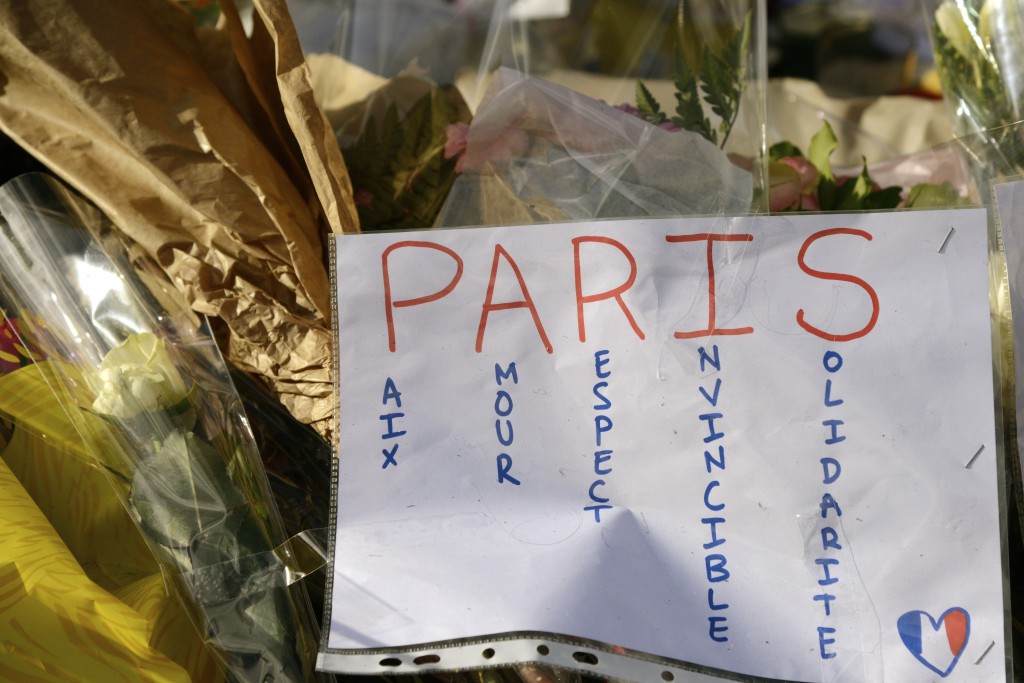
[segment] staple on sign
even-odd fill
[[[951,238],[955,232],[955,228],[951,226],[948,232],[942,242],[938,250],[938,253],[944,253],[945,250]]]
[[[979,456],[984,449],[984,443],[979,448],[964,466],[965,469],[969,469],[978,456]]]
[[[994,646],[996,641],[992,641],[986,648],[975,662],[975,665],[979,665],[981,662],[987,655]]]

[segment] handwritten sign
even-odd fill
[[[985,211],[961,211],[756,218],[663,219],[348,236],[336,239],[339,414],[337,517],[329,625],[318,666],[343,673],[404,672],[535,660],[635,680],[706,680],[724,671],[796,681],[1003,681],[1005,652],[995,414]]]

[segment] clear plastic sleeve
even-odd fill
[[[460,172],[437,221],[441,226],[526,224],[536,222],[648,216],[730,214],[747,212],[753,195],[751,174],[732,163],[718,147],[693,132],[664,130],[629,113],[554,84],[503,68],[494,76],[489,94],[466,132],[465,147],[458,160]]]
[[[929,30],[938,73],[953,122],[954,133],[959,137],[981,197],[987,200],[989,180],[1018,175],[1024,171],[1024,128],[1019,123],[1024,112],[1024,58],[1019,47],[1024,43],[1024,5],[1014,0],[922,0],[922,7]]]
[[[43,175],[28,175],[0,186],[0,297],[21,314],[20,323],[39,350],[34,367],[40,371],[77,435],[79,452],[107,477],[159,564],[170,587],[186,607],[201,637],[217,656],[229,680],[271,682],[307,680],[318,675],[312,670],[317,633],[300,577],[245,413],[214,340],[186,314],[169,309],[138,279],[116,236],[98,214],[56,181]]]
[[[434,207],[426,215],[435,217],[441,199],[461,180],[462,166],[454,160],[469,128],[468,143],[518,129],[516,116],[528,116],[534,131],[553,133],[517,173],[526,194],[512,193],[520,204],[558,204],[556,212],[542,209],[532,220],[704,213],[723,209],[692,201],[708,184],[693,182],[693,172],[733,183],[711,191],[712,202],[724,195],[745,200],[741,210],[766,208],[767,162],[765,135],[765,12],[763,0],[730,0],[638,3],[625,0],[566,0],[551,2],[480,0],[413,2],[406,0],[344,0],[335,48],[345,64],[316,59],[320,97],[337,130],[352,180],[363,230],[427,227],[435,222],[416,215],[394,218],[412,205]],[[460,100],[475,119],[470,123],[459,105],[447,109],[411,106],[424,82]],[[450,215],[446,208],[436,225],[492,223],[503,216]],[[496,110],[495,98],[514,82],[537,85],[517,89],[514,112]],[[631,113],[656,132],[635,133],[608,108]],[[367,151],[390,149],[395,151],[381,169],[361,162]],[[687,142],[666,142],[669,130],[679,137],[701,137],[720,154],[712,155]],[[572,143],[607,135],[611,144],[595,151],[593,144],[573,148]],[[643,183],[654,185],[661,199],[639,198]],[[545,190],[552,172],[570,181]],[[725,171],[730,159],[744,172]],[[512,208],[517,221],[532,214]],[[377,101],[372,107],[359,104],[366,96]],[[555,99],[557,112],[542,112]],[[595,210],[593,193],[604,194]],[[497,197],[487,188],[488,202]],[[691,191],[690,201],[677,201]]]

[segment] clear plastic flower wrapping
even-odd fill
[[[318,631],[301,578],[322,562],[298,539],[288,540],[246,414],[213,337],[189,313],[162,302],[172,300],[144,284],[129,261],[126,249],[100,213],[49,176],[27,175],[0,186],[0,295],[11,318],[17,317],[23,348],[32,349],[34,370],[40,372],[77,433],[79,455],[104,472],[160,566],[167,590],[175,592],[228,680],[299,681],[321,676],[313,671]],[[14,428],[41,429],[31,416],[13,415]]]

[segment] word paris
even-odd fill
[[[336,240],[339,415],[337,501],[330,623],[318,664],[345,673],[407,672],[536,661],[632,680],[692,680],[694,664],[707,680],[721,672],[800,681],[1004,680],[998,471],[985,212],[965,210],[879,214],[648,220],[347,236]]]
[[[450,294],[461,280],[465,265],[463,259],[452,249],[432,241],[404,240],[389,245],[381,255],[385,312],[388,334],[388,347],[393,353],[396,349],[395,317],[393,309],[427,304]],[[572,259],[575,288],[575,318],[580,342],[586,342],[585,305],[611,300],[617,304],[635,335],[642,341],[646,338],[625,300],[625,295],[635,284],[638,273],[636,257],[622,243],[606,236],[587,235],[572,238]],[[549,355],[554,351],[520,267],[502,244],[496,242],[477,329],[475,351],[481,353],[489,315],[494,312],[518,308],[528,309],[540,340]],[[440,291],[396,301],[392,294],[392,279],[390,262],[393,252],[400,249],[428,249],[443,253],[451,259],[455,268],[453,277]],[[857,331],[846,333],[823,330],[806,322],[803,309],[796,311],[795,320],[806,331],[829,341],[848,341],[862,337],[874,327],[879,313],[879,302],[875,290],[861,279],[851,275],[818,271],[808,266],[805,259],[809,247],[816,241],[825,237],[848,235],[872,240],[871,234],[863,230],[847,228],[832,228],[815,233],[806,239],[800,247],[796,262],[802,272],[811,277],[856,284],[870,297],[870,314],[868,322]],[[708,323],[703,329],[672,333],[677,339],[693,339],[711,336],[749,334],[754,331],[751,326],[722,328],[716,326],[717,299],[714,248],[715,243],[753,242],[753,234],[717,233],[665,235],[666,243],[706,245],[706,276],[708,303]],[[625,282],[605,291],[584,294],[583,276],[584,260],[581,253],[586,245],[606,245],[618,251],[629,266]],[[514,277],[521,296],[519,300],[494,302],[494,294],[501,262],[506,264]],[[615,266],[598,257],[592,265],[597,276]],[[413,256],[408,266],[413,271],[418,271],[424,266]]]

